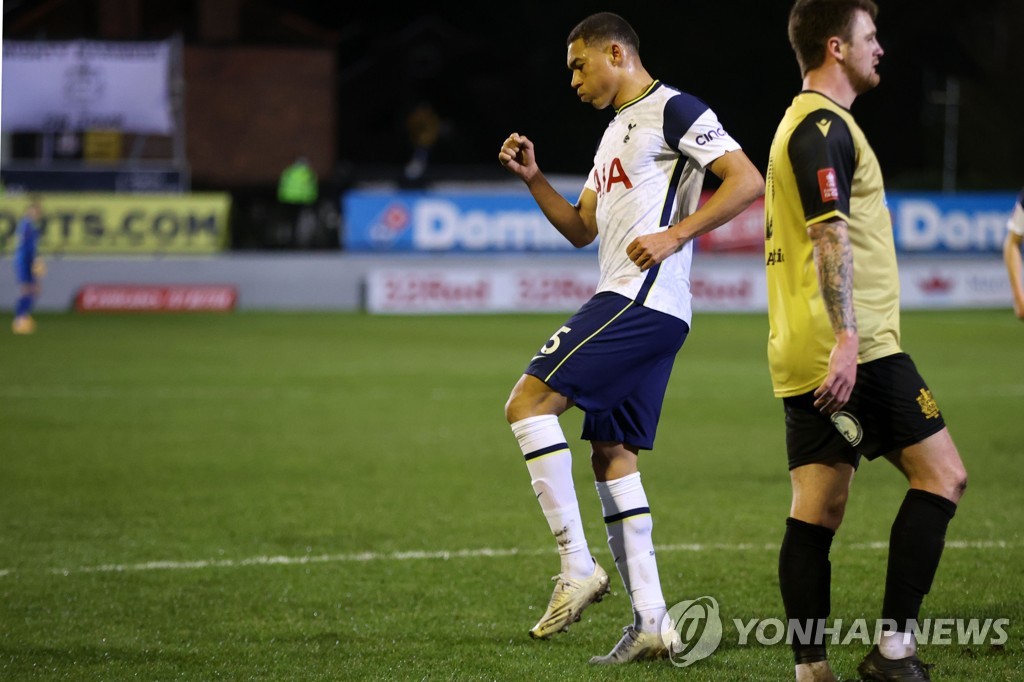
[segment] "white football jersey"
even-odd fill
[[[727,152],[740,149],[739,145],[723,128],[714,112],[696,97],[655,81],[642,95],[619,108],[605,131],[594,159],[594,166],[584,187],[597,193],[596,217],[598,226],[600,275],[597,291],[617,292],[645,306],[681,318],[689,324],[691,319],[690,269],[693,245],[692,241],[657,266],[643,273],[628,257],[625,248],[638,236],[665,229],[697,210],[707,165]]]

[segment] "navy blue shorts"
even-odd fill
[[[928,387],[908,354],[896,353],[858,366],[855,386],[850,399],[841,411],[830,417],[821,413],[814,405],[813,391],[800,395],[783,399],[784,405],[789,470],[805,464],[835,458],[845,460],[856,468],[862,457],[871,460],[922,441],[945,427],[944,419]]]
[[[582,436],[585,440],[623,443],[641,449],[652,450],[666,389],[676,355],[685,341],[690,328],[685,321],[662,312],[646,308],[619,294],[602,291],[594,296],[557,330],[533,358],[526,371],[571,400],[585,413]]]

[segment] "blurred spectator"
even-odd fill
[[[428,101],[420,101],[413,108],[406,117],[405,123],[409,141],[412,147],[412,155],[405,167],[403,176],[404,184],[410,186],[419,186],[425,183],[425,176],[432,151],[444,131],[444,124],[434,107]]]
[[[314,205],[319,197],[319,178],[305,156],[301,156],[282,171],[278,185],[278,200],[285,210],[285,214],[288,225],[286,229],[291,235],[290,241],[293,246],[306,247],[310,245],[317,228],[317,219]]]
[[[281,203],[293,205],[312,205],[318,198],[318,176],[305,157],[300,156],[290,165],[283,170],[280,177],[278,187],[278,198]]]

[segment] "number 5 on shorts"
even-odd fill
[[[560,335],[570,332],[572,329],[563,325],[549,340],[540,350],[540,353],[547,355],[554,353],[558,348],[561,342]]]

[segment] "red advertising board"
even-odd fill
[[[107,285],[84,285],[76,295],[75,310],[82,312],[225,312],[233,310],[237,301],[237,291],[234,286],[214,285],[131,285],[118,284]]]
[[[708,233],[697,238],[697,250],[704,252],[737,253],[763,253],[765,237],[764,232],[764,198],[758,198],[733,219]],[[702,195],[702,204],[711,194],[705,191]]]

